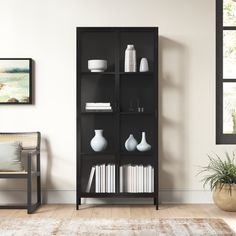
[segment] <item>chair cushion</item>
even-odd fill
[[[23,171],[23,165],[21,161],[21,153],[22,149],[21,144],[20,142],[15,141],[13,142],[0,142],[0,171]]]

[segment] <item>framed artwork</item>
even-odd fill
[[[0,104],[32,104],[32,58],[0,58]]]

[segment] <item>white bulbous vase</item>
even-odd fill
[[[141,142],[137,145],[137,150],[142,152],[151,150],[151,145],[147,143],[146,138],[146,133],[144,132],[142,132],[142,138]]]
[[[140,67],[139,71],[142,72],[148,72],[149,70],[148,62],[147,58],[142,58],[140,62]]]
[[[96,152],[100,152],[105,150],[108,144],[107,140],[104,138],[103,134],[103,130],[95,130],[95,135],[91,141],[90,140],[90,145],[92,149]]]
[[[126,140],[125,145],[126,150],[130,152],[131,151],[135,151],[136,149],[136,147],[138,143],[136,139],[134,138],[133,134],[130,134],[128,139]]]

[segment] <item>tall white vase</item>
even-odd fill
[[[136,147],[138,143],[136,139],[134,138],[133,134],[130,134],[128,139],[127,139],[125,143],[125,147],[127,151],[135,151],[136,149]]]
[[[125,66],[125,72],[136,72],[136,51],[134,47],[134,45],[127,45],[127,47],[125,53],[125,63],[124,68]]]
[[[106,149],[108,143],[106,139],[104,138],[103,134],[103,130],[95,130],[95,135],[92,140],[91,139],[90,145],[95,152],[100,152]]]
[[[142,138],[141,142],[137,145],[137,149],[142,152],[151,150],[151,145],[147,143],[146,138],[146,133],[144,132],[142,132]]]

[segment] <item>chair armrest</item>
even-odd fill
[[[32,171],[32,157],[34,156],[36,157],[36,161],[37,165],[36,164],[37,170],[37,172],[40,171],[40,150],[30,150],[32,151],[28,151],[27,154],[27,158],[28,168],[27,166],[28,175],[31,175]]]

